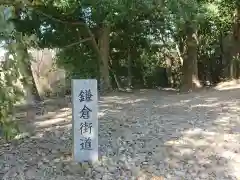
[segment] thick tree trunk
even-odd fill
[[[231,79],[238,78],[239,66],[239,62],[238,62],[240,50],[240,14],[240,2],[236,1],[235,8],[233,23],[232,30],[232,37],[231,42],[233,46],[232,47],[230,50],[231,54],[231,58],[229,60],[229,67],[228,65],[229,71],[229,78]]]
[[[103,91],[107,91],[112,89],[111,84],[109,73],[109,43],[110,27],[108,26],[103,26],[101,29],[101,31],[99,39],[99,49],[101,57],[102,63],[100,63],[100,72],[101,78],[103,85]]]
[[[224,37],[223,36],[222,45],[223,54],[222,54],[224,70],[224,77],[227,78],[231,79],[231,72],[233,71],[229,70],[232,68],[232,56],[231,54],[233,53],[232,50],[234,47],[233,43],[232,36],[233,35],[229,34]]]
[[[197,43],[193,44],[196,46],[193,48],[193,52],[191,53],[195,53],[193,55],[194,58],[193,59],[193,88],[200,88],[202,87],[199,80],[198,75],[198,68],[197,53],[198,53],[197,50]]]
[[[234,79],[234,60],[232,57],[229,62],[229,64],[228,69],[229,67],[228,71],[229,75],[229,79]]]
[[[198,77],[197,58],[197,41],[196,32],[187,22],[186,25],[186,37],[186,52],[183,63],[183,70],[182,89],[184,91],[189,91],[193,89],[201,87]]]

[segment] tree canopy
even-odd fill
[[[55,0],[0,0],[1,9],[0,20],[1,43],[6,51],[6,60],[1,65],[1,100],[9,105],[1,113],[1,119],[5,119],[11,110],[11,106],[19,99],[19,93],[15,85],[18,80],[27,86],[34,96],[35,101],[40,99],[31,71],[31,62],[32,58],[28,51],[32,48],[40,49],[47,48],[57,50],[56,61],[58,66],[64,68],[68,76],[67,80],[73,78],[97,78],[99,82],[99,87],[105,91],[116,89],[147,87],[152,89],[157,86],[178,88],[187,91],[207,85],[213,85],[224,79],[239,78],[239,58],[240,26],[239,22],[240,16],[240,2],[227,0],[157,0],[106,0],[102,1],[90,0],[63,0],[59,1]],[[6,95],[6,89],[13,92],[15,99]]]

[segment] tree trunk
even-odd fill
[[[108,26],[103,26],[101,29],[101,31],[98,42],[99,44],[99,49],[102,61],[99,66],[100,66],[100,72],[101,78],[103,85],[103,91],[107,91],[112,89],[111,84],[109,73],[109,43],[110,27]]]
[[[26,62],[26,67],[25,72],[27,77],[29,77],[29,88],[34,99],[34,101],[41,101],[41,98],[38,91],[33,75],[31,66],[31,62],[29,59],[27,64]]]
[[[225,69],[224,66],[225,64],[224,51],[223,39],[224,35],[223,37],[223,33],[221,30],[219,39],[220,53],[220,58],[221,70],[220,77],[226,78],[225,77],[225,71],[224,73]]]
[[[232,35],[230,34],[229,34],[224,37],[223,38],[222,42],[223,56],[224,75],[225,78],[227,78],[231,79],[231,72],[233,71],[229,70],[232,68],[231,62],[232,64],[232,56],[231,54],[233,53],[232,50],[234,48]]]
[[[26,47],[20,43],[18,46],[17,52],[17,56],[21,59],[19,60],[20,66],[20,70],[23,77],[23,87],[25,88],[26,92],[27,103],[32,104],[37,101],[41,101],[41,98],[38,91],[33,75],[32,71],[30,58]]]
[[[110,63],[109,69],[112,73],[114,78],[115,84],[116,82],[117,88],[118,90],[122,91],[123,89],[121,85],[120,81],[117,75],[117,72],[114,70],[117,69],[118,65],[116,68],[115,65],[116,67],[115,61],[114,63],[112,59],[109,55],[109,61],[110,59],[109,63],[110,61],[109,65]]]
[[[239,61],[236,61],[236,66],[235,66],[235,77],[237,79],[240,77],[240,67],[239,68],[240,64]],[[239,57],[238,57],[239,58]],[[239,60],[239,59],[238,60]]]
[[[183,63],[183,70],[182,89],[184,91],[189,91],[195,88],[197,88],[201,87],[198,77],[197,58],[197,42],[196,31],[191,27],[189,23],[186,23],[186,52]]]
[[[17,58],[19,58],[19,63],[20,67],[19,68],[20,72],[23,76],[23,86],[26,90],[26,96],[28,103],[32,104],[33,103],[36,101],[41,101],[41,98],[38,91],[33,75],[31,66],[31,62],[30,57],[28,52],[27,47],[23,42],[22,44],[22,34],[20,33],[21,34],[17,33],[19,34],[15,36],[17,44],[17,48],[15,50]],[[21,9],[20,7],[15,6],[15,14],[14,16],[19,19],[20,19]]]
[[[229,65],[229,77],[232,79],[237,78],[239,69],[239,64],[238,60],[240,51],[240,16],[240,2],[237,1],[235,5],[235,7],[236,5],[234,14],[233,27],[232,34],[233,36],[232,41],[233,47],[231,49],[231,57]]]
[[[128,88],[130,88],[131,90],[132,86],[132,64],[131,51],[129,46],[128,49],[128,58],[127,56],[128,60]]]
[[[168,82],[168,86],[171,85],[169,86],[173,87],[174,82],[173,78],[172,73],[173,60],[172,57],[165,56],[166,68],[167,78]]]
[[[197,53],[198,53],[197,50],[197,43],[194,43],[193,52],[192,51],[193,55],[193,58],[194,56],[193,61],[193,88],[200,88],[202,87],[199,80],[198,75],[198,68]]]

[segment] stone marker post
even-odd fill
[[[97,116],[98,110],[97,83],[97,80],[93,79],[72,79],[72,108],[73,142],[73,157],[75,162],[94,162],[98,160],[98,114]]]

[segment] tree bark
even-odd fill
[[[240,2],[236,1],[235,8],[233,24],[233,30],[232,34],[233,36],[232,40],[233,46],[231,55],[231,59],[229,65],[229,74],[231,79],[237,78],[238,77],[239,65],[238,58],[239,60],[240,46]]]
[[[186,51],[183,63],[183,70],[182,89],[184,91],[189,91],[193,89],[201,87],[198,77],[197,58],[197,37],[195,29],[193,28],[189,22],[187,22],[186,25]]]
[[[111,84],[109,73],[109,49],[110,27],[106,25],[103,25],[101,28],[101,32],[98,40],[100,55],[101,55],[102,63],[100,63],[100,69],[101,79],[103,82],[103,90],[106,91],[110,90],[112,89]]]
[[[31,65],[31,61],[30,61],[28,52],[26,47],[23,47],[24,45],[19,44],[21,47],[17,50],[17,54],[19,51],[19,55],[21,58],[20,62],[21,64],[21,72],[23,76],[23,85],[26,89],[26,97],[29,104],[34,104],[34,102],[39,101],[41,101],[41,98],[38,91],[33,75]]]
[[[31,62],[29,61],[26,65],[26,74],[30,79],[30,84],[29,84],[31,92],[35,101],[41,101],[41,96],[40,98],[39,92],[36,85],[33,75],[31,66]]]
[[[85,30],[86,31],[84,35],[82,35],[85,38],[89,38],[90,36],[90,43],[93,48],[94,52],[95,51],[97,58],[97,63],[98,73],[97,77],[98,81],[98,88],[100,88],[102,92],[113,89],[112,88],[111,83],[109,75],[109,65],[108,67],[109,61],[109,43],[110,27],[108,26],[104,26],[100,28],[98,28],[98,35],[96,39],[95,35],[92,32],[90,28],[88,26],[86,22],[81,22],[82,24],[81,23],[82,26]],[[80,36],[79,34],[79,38],[81,38],[81,34]]]
[[[222,43],[223,55],[222,53],[223,57],[224,74],[225,79],[226,78],[231,79],[231,72],[233,72],[229,70],[232,68],[231,62],[232,64],[232,52],[233,54],[232,49],[234,48],[232,35],[230,34],[229,34],[224,37],[223,38]]]
[[[109,63],[110,67],[109,65],[109,69],[112,73],[114,78],[114,80],[117,86],[118,90],[122,91],[123,89],[121,85],[120,81],[117,75],[117,72],[113,69],[117,69],[115,66],[115,64],[110,56],[109,57],[109,61],[110,59]]]
[[[132,86],[132,65],[131,50],[129,46],[128,49],[128,58],[127,56],[128,64],[128,88],[130,88],[131,90]]]
[[[226,78],[225,77],[225,72],[223,71],[225,71],[224,67],[225,61],[224,56],[224,52],[223,37],[223,33],[221,30],[219,40],[220,52],[220,56],[221,70],[220,77]]]
[[[40,96],[34,79],[32,70],[31,65],[31,60],[28,51],[27,47],[22,41],[22,33],[17,33],[15,36],[17,44],[17,46],[15,50],[16,54],[16,58],[20,58],[18,60],[20,65],[19,70],[23,77],[23,86],[26,90],[26,98],[28,102],[26,103],[34,104],[35,101],[41,101],[41,97]],[[20,19],[21,9],[19,6],[15,6],[15,18]]]
[[[174,82],[173,78],[172,73],[173,60],[172,57],[165,56],[166,68],[167,78],[168,82],[168,86],[171,85],[169,86],[173,87]]]

